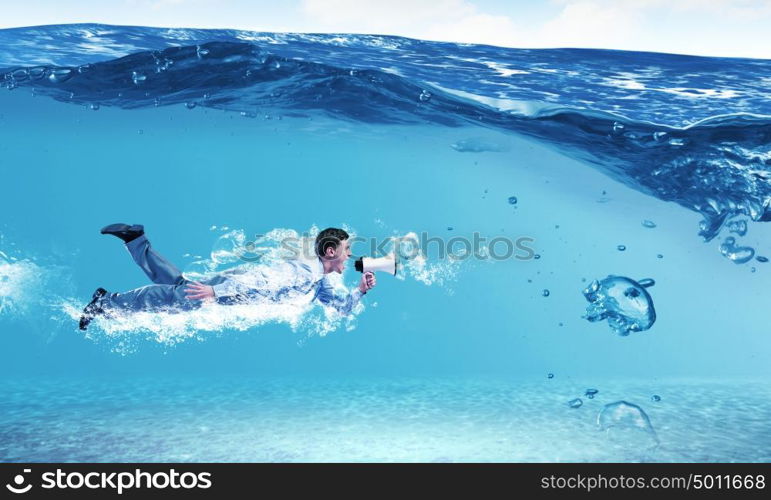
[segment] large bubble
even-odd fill
[[[635,449],[639,451],[651,450],[659,445],[659,439],[645,411],[639,406],[622,400],[605,405],[596,418],[599,430],[605,432],[610,443],[625,448]]]
[[[592,322],[601,321],[607,319],[611,329],[621,336],[627,336],[631,332],[637,332],[649,329],[655,322],[656,316],[652,299],[646,289],[656,283],[651,279],[643,279],[638,282],[626,277],[611,275],[601,281],[595,280],[582,292],[589,303],[583,317]]]

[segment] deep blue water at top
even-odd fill
[[[0,30],[0,373],[0,460],[746,460],[767,461],[771,431],[767,399],[771,349],[767,321],[771,146],[771,61],[580,49],[521,50],[365,35],[320,35],[88,25],[69,25]],[[78,312],[98,285],[116,292],[148,284],[117,240],[97,233],[103,225],[120,221],[144,224],[155,248],[191,276],[235,263],[231,252],[249,242],[270,247],[283,237],[341,225],[361,237],[379,239],[412,233],[433,238],[423,261],[409,262],[398,279],[384,274],[352,319],[331,316],[319,307],[205,310],[191,315],[134,315],[76,330]],[[649,291],[657,316],[649,330],[620,337],[604,323],[582,319],[587,304],[581,290],[609,275],[656,280]],[[646,408],[661,444],[652,452],[646,435],[629,450],[593,432],[601,406],[622,398]],[[537,259],[441,259],[435,242],[477,237],[531,238]],[[372,254],[366,243],[356,243],[354,254]],[[351,269],[342,278],[350,288],[357,278]],[[587,388],[599,389],[597,398],[586,399]],[[567,405],[582,396],[580,409]]]

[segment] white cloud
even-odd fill
[[[621,47],[633,36],[640,32],[642,17],[641,12],[611,3],[583,2],[577,2],[566,5],[557,17],[548,21],[532,33],[530,40],[535,46],[562,47]]]
[[[50,8],[55,0],[28,0],[14,3],[4,10],[0,25],[8,27],[73,22],[97,22],[153,26],[257,29],[263,31],[322,32],[393,34],[415,38],[529,48],[566,47],[587,47],[668,52],[720,56],[771,57],[771,0],[553,0],[536,4],[525,0],[292,0],[292,4],[253,0],[127,0],[111,2],[88,2],[88,8],[74,5],[65,10]]]
[[[313,31],[391,34],[423,39],[487,44],[522,48],[583,47],[666,52],[724,56],[771,57],[771,31],[762,23],[771,17],[771,0],[551,0],[552,17],[537,24],[497,12],[485,11],[471,0],[440,0],[430,1],[408,0],[301,0],[301,11]]]
[[[464,0],[437,0],[433,1],[395,0],[384,1],[378,0],[302,0],[301,5],[301,12],[311,20],[313,24],[328,31],[370,33],[405,34],[422,30],[426,27],[436,23],[437,21],[462,19],[475,13],[476,7]]]
[[[459,19],[430,25],[422,30],[422,38],[434,40],[448,40],[456,42],[510,46],[514,46],[521,40],[518,36],[519,31],[510,18],[505,16],[476,13]]]

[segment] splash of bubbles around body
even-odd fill
[[[115,342],[115,350],[125,353],[134,351],[138,340],[144,338],[166,345],[174,345],[190,339],[204,340],[208,331],[215,334],[229,330],[244,331],[270,324],[286,324],[294,331],[300,331],[308,335],[323,336],[343,326],[348,330],[355,328],[357,316],[364,310],[364,304],[358,304],[349,316],[342,316],[331,308],[313,306],[313,293],[282,293],[284,287],[295,285],[293,275],[282,273],[281,263],[289,259],[315,258],[313,242],[319,230],[315,225],[302,235],[293,229],[278,228],[251,238],[242,230],[213,226],[210,230],[220,232],[212,247],[209,258],[199,258],[185,266],[183,274],[189,280],[208,278],[220,273],[232,273],[241,282],[248,285],[250,272],[259,271],[255,276],[271,285],[258,299],[241,304],[222,305],[213,303],[191,310],[172,310],[111,313],[109,317],[97,317],[90,326],[88,336],[94,339],[105,337]],[[426,285],[441,284],[454,277],[458,262],[432,263],[418,247],[401,261],[398,279],[413,279]],[[62,306],[65,313],[75,321],[81,316],[83,304],[71,300]],[[348,292],[340,275],[330,273],[325,277],[338,292]],[[417,241],[416,233],[411,233],[401,239],[409,237]]]

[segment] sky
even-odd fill
[[[27,0],[3,4],[0,28],[37,25],[91,22],[110,24],[170,27],[231,28],[263,31],[333,33],[368,33],[397,35],[415,38],[527,48],[577,47],[664,52],[700,55],[771,58],[771,0],[417,0],[287,0],[282,2],[254,0]]]

